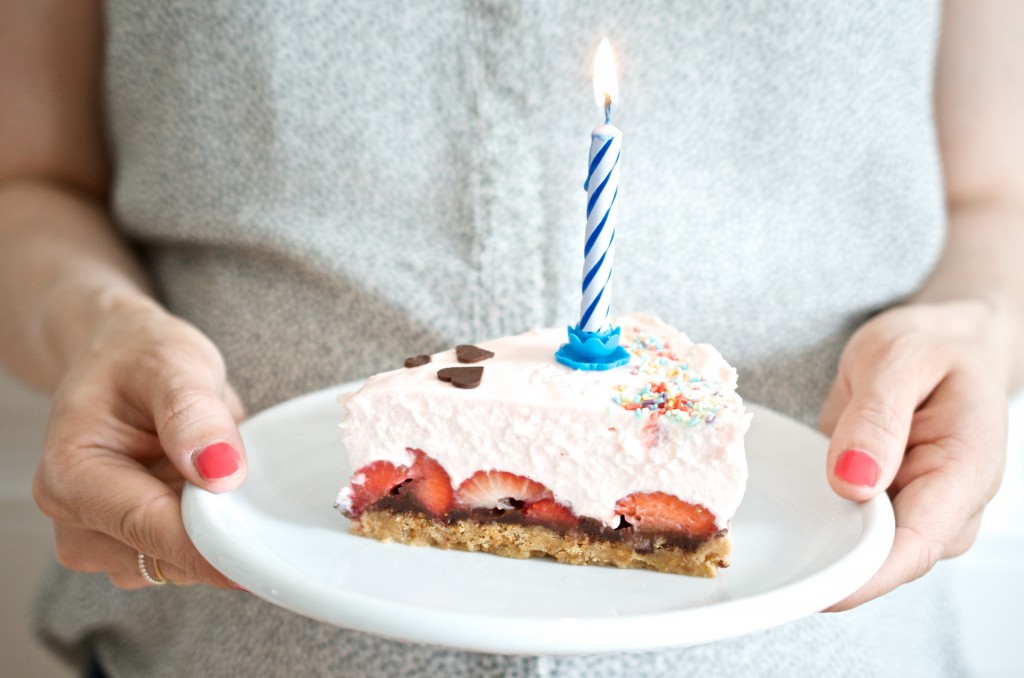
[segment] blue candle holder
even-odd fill
[[[561,346],[554,355],[557,361],[574,369],[587,371],[606,370],[628,364],[631,355],[620,344],[621,327],[611,328],[602,332],[588,332],[570,325],[567,329],[569,342]]]

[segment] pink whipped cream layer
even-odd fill
[[[379,458],[404,466],[413,462],[406,448],[420,449],[438,461],[450,475],[455,487],[478,470],[496,469],[526,476],[545,485],[578,515],[591,517],[615,527],[615,501],[636,492],[665,492],[712,511],[720,528],[726,528],[745,492],[747,475],[743,438],[751,422],[736,391],[736,372],[711,345],[692,343],[685,334],[653,317],[635,314],[619,317],[623,345],[633,354],[629,365],[611,370],[590,372],[573,370],[554,361],[554,352],[566,339],[565,329],[542,329],[479,344],[496,355],[476,365],[485,367],[481,384],[475,389],[458,389],[436,377],[438,369],[459,366],[453,349],[434,355],[430,364],[375,375],[357,393],[338,396],[347,413],[341,425],[344,444],[354,471]],[[337,497],[342,509],[350,502],[347,486]]]

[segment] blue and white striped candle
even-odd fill
[[[589,158],[589,170],[585,186],[588,195],[581,310],[581,316],[578,329],[588,332],[602,332],[608,329],[611,297],[615,231],[617,218],[617,199],[619,184],[619,164],[622,132],[610,123],[612,109],[618,100],[618,88],[614,61],[608,41],[603,39],[595,59],[594,80],[595,101],[605,114],[605,123],[593,130]]]

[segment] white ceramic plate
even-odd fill
[[[890,548],[895,530],[891,505],[884,494],[861,506],[835,497],[824,479],[825,437],[764,407],[750,406],[755,415],[747,440],[750,476],[747,494],[732,523],[733,563],[714,580],[608,567],[576,567],[539,559],[515,560],[482,554],[385,544],[348,534],[348,523],[331,506],[350,473],[337,429],[341,414],[335,395],[359,385],[348,384],[290,400],[254,416],[241,426],[251,469],[243,488],[219,496],[188,485],[183,496],[184,525],[201,553],[224,574],[259,597],[294,612],[335,625],[404,640],[494,653],[569,654],[639,650],[704,643],[773,627],[823,609],[856,590],[879,568]]]

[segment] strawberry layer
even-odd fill
[[[397,467],[387,461],[377,460],[356,472],[349,486],[340,493],[338,507],[349,519],[359,521],[366,512],[419,513],[441,523],[450,524],[464,519],[479,523],[503,523],[542,526],[563,535],[584,535],[589,539],[628,543],[639,552],[652,552],[656,546],[673,546],[692,549],[723,532],[715,526],[714,516],[704,508],[684,503],[676,497],[662,493],[632,494],[616,502],[617,526],[613,529],[591,518],[577,516],[545,487],[533,480],[504,472],[482,471],[473,475],[457,489],[450,486],[450,477],[438,463],[421,450],[409,450],[416,460],[411,468]]]
[[[358,469],[379,458],[406,467],[414,461],[407,448],[424,449],[444,467],[456,487],[477,471],[495,469],[530,477],[547,487],[578,516],[592,519],[609,528],[616,528],[615,501],[632,493],[663,492],[712,511],[719,529],[726,529],[744,493],[747,475],[743,438],[750,421],[735,390],[736,373],[712,346],[692,343],[684,334],[654,318],[636,315],[620,317],[624,346],[634,355],[628,366],[602,372],[575,371],[556,362],[552,354],[565,339],[565,329],[544,329],[480,344],[496,356],[479,364],[485,371],[478,389],[458,389],[436,378],[439,368],[459,366],[453,350],[436,354],[430,364],[375,375],[356,394],[339,397],[348,412],[340,428],[352,468]],[[343,508],[348,500],[346,487],[338,498]]]

